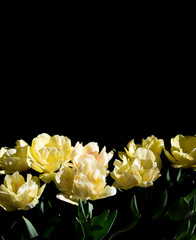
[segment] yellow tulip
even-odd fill
[[[142,139],[142,144],[135,144],[133,140],[128,143],[127,148],[125,148],[125,152],[119,152],[119,156],[122,161],[118,160],[114,160],[114,169],[111,175],[115,181],[113,186],[117,188],[121,188],[126,190],[135,187],[135,186],[146,187],[153,185],[153,182],[161,176],[160,171],[162,166],[162,162],[160,157],[164,144],[163,139],[158,139],[154,136],[151,136],[146,139]]]
[[[81,144],[77,143],[73,150],[71,155],[70,155],[72,163],[63,164],[61,168],[57,173],[55,177],[55,181],[57,188],[62,192],[57,195],[58,199],[77,205],[80,198],[82,201],[89,200],[93,200],[105,198],[116,194],[116,189],[107,185],[106,178],[109,173],[107,169],[109,160],[112,158],[114,152],[106,153],[106,149],[105,146],[99,154],[99,148],[97,143],[92,142],[84,146]]]
[[[175,168],[188,168],[193,167],[191,168],[196,168],[196,136],[189,136],[177,135],[177,136],[171,139],[171,154],[166,150],[164,148],[165,153],[167,157],[171,162]]]
[[[7,211],[23,210],[27,210],[32,208],[35,207],[44,189],[46,184],[44,184],[41,188],[40,186],[40,182],[39,178],[30,174],[27,174],[27,179],[26,183],[25,180],[23,176],[18,173],[20,172],[15,172],[14,174],[10,175],[6,175],[4,179],[4,183],[0,187],[0,206]]]
[[[99,162],[103,167],[108,168],[108,163],[111,159],[113,156],[113,151],[111,151],[108,153],[106,153],[106,148],[105,146],[99,154],[99,148],[98,143],[94,142],[91,142],[87,144],[84,146],[80,143],[78,141],[75,146],[72,150],[72,152],[69,158],[70,158],[76,169],[80,161],[82,156],[86,154],[92,155],[96,158],[97,162]]]
[[[54,172],[58,170],[63,162],[68,161],[69,161],[68,157],[71,151],[71,142],[69,138],[63,136],[55,135],[51,137],[51,136],[45,133],[43,133],[34,138],[30,147],[30,159],[28,159],[28,163],[31,168],[43,174],[40,176],[43,181],[48,182],[49,182],[54,179],[55,174]]]
[[[29,148],[28,144],[24,141],[22,140],[18,140],[16,143],[16,144],[15,148],[10,149],[6,148],[1,148],[0,151],[0,174],[8,174],[16,172],[14,171],[24,172],[28,170],[29,168],[28,164],[27,164]]]

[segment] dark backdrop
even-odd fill
[[[106,71],[98,69],[84,69],[77,74],[71,74],[74,68],[67,72],[62,70],[59,73],[56,68],[50,70],[46,67],[39,71],[31,68],[20,69],[11,73],[10,77],[6,76],[2,77],[1,100],[0,133],[0,146],[7,146],[12,147],[17,139],[24,139],[30,144],[32,139],[41,133],[46,132],[52,135],[56,134],[68,136],[72,140],[74,145],[78,140],[84,143],[91,141],[98,141],[101,146],[105,145],[109,148],[116,148],[124,146],[127,142],[133,138],[138,142],[152,134],[156,135],[158,138],[169,139],[179,133],[187,135],[192,135],[196,133],[195,128],[195,102],[194,83],[187,71],[177,73],[175,77],[167,70],[163,73],[161,69],[157,69],[155,74],[153,69],[143,72],[143,74],[137,74],[138,68],[133,73],[128,69],[124,73],[121,65],[121,69],[110,68]]]

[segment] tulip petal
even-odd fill
[[[142,143],[142,147],[143,147],[150,150],[156,155],[160,155],[162,151],[164,145],[164,141],[162,139],[158,139],[154,136],[153,135],[144,140],[143,138]]]
[[[42,173],[44,174],[40,174],[39,177],[43,182],[48,183],[49,183],[55,180],[55,177],[56,173]]]
[[[174,164],[178,163],[177,162],[175,158],[168,152],[170,151],[167,151],[164,147],[164,152],[167,158]]]
[[[91,142],[87,144],[83,147],[83,154],[91,154],[95,156],[96,157],[98,155],[99,151],[99,147],[97,143],[95,142]]]
[[[107,198],[107,197],[114,196],[116,193],[116,188],[112,186],[113,187],[107,186],[103,189],[96,195],[95,196],[95,197],[91,199],[93,200]]]
[[[0,191],[0,206],[5,210],[9,212],[14,211],[17,209],[12,205],[12,200],[11,196],[7,193],[3,191]]]
[[[78,202],[76,201],[74,201],[70,199],[66,196],[66,194],[61,193],[56,196],[59,200],[64,201],[68,203],[70,203],[74,205],[77,205],[78,207]]]

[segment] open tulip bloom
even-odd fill
[[[145,237],[151,239],[171,239],[176,240],[185,239],[196,240],[196,136],[188,136],[178,135],[171,139],[171,149],[166,149],[164,139],[159,139],[152,135],[138,143],[131,139],[123,151],[114,146],[114,150],[106,151],[106,146],[100,149],[98,142],[90,142],[84,145],[78,141],[74,146],[68,137],[58,135],[50,136],[49,134],[43,133],[34,138],[30,145],[23,140],[18,140],[13,148],[1,147],[0,152],[0,213],[4,220],[0,228],[0,239],[11,239],[14,233],[14,239],[47,239],[60,239],[65,232],[75,240],[124,239],[141,239]]]

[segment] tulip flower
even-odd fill
[[[109,173],[107,169],[109,160],[112,158],[114,152],[106,153],[106,149],[105,146],[99,154],[99,148],[97,143],[92,142],[84,146],[78,142],[70,155],[71,163],[63,164],[61,168],[57,173],[55,177],[55,182],[57,187],[61,192],[57,196],[58,199],[77,205],[80,198],[83,201],[100,199],[115,195],[116,193],[116,189],[107,185],[106,178]]]
[[[4,184],[0,185],[0,205],[3,209],[7,211],[26,210],[30,209],[36,206],[41,195],[44,189],[46,184],[44,184],[41,188],[40,186],[40,182],[39,178],[30,174],[27,174],[27,180],[25,181],[24,177],[17,172],[13,173],[15,174],[10,175],[6,175],[4,179]]]
[[[153,182],[161,176],[160,171],[162,166],[162,162],[160,157],[164,144],[162,139],[158,140],[155,136],[152,136],[142,140],[142,144],[135,144],[133,140],[128,143],[127,148],[125,148],[125,152],[119,152],[118,154],[122,161],[118,160],[114,160],[114,169],[111,175],[115,181],[113,185],[114,187],[124,189],[126,190],[135,187],[135,186],[146,187],[153,185]]]
[[[2,147],[0,150],[0,174],[8,174],[16,172],[14,171],[24,172],[30,169],[30,168],[27,163],[28,157],[29,148],[28,144],[24,141],[22,140],[18,140],[16,143],[16,144],[15,148],[10,148],[12,149]]]
[[[54,179],[55,173],[60,167],[63,162],[68,161],[68,157],[71,151],[71,142],[69,138],[63,136],[55,135],[51,137],[51,136],[45,133],[43,133],[34,138],[30,147],[30,158],[28,159],[28,163],[31,168],[38,172],[43,173],[40,177],[43,181],[48,182],[49,182]]]
[[[196,136],[189,136],[177,135],[177,136],[171,139],[171,153],[169,153],[165,148],[164,150],[167,157],[171,162],[175,168],[195,168],[196,170]]]

